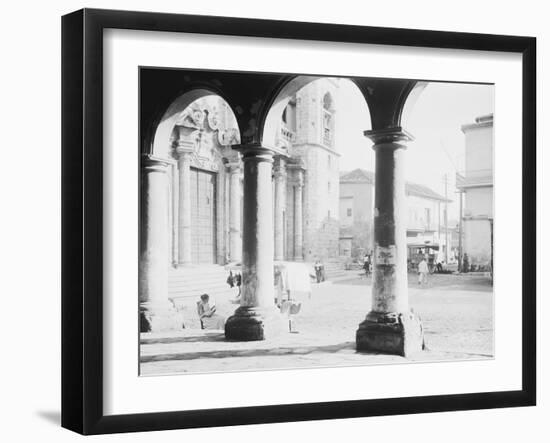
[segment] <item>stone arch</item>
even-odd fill
[[[324,77],[314,76],[289,76],[282,84],[279,88],[275,89],[266,102],[266,110],[260,118],[259,133],[260,131],[260,139],[263,146],[269,148],[276,148],[276,132],[279,126],[279,122],[292,96],[301,89],[312,82]]]
[[[210,96],[218,96],[226,102],[231,109],[234,116],[236,115],[233,107],[220,92],[210,88],[199,87],[190,90],[178,96],[168,107],[155,127],[149,150],[149,153],[155,157],[165,159],[171,158],[171,153],[170,149],[172,133],[177,122],[182,112],[199,99]],[[237,128],[239,133],[238,136],[240,138],[241,129]],[[235,118],[237,126],[239,125],[238,120]]]
[[[422,93],[429,84],[429,82],[421,81],[416,82],[406,97],[403,105],[403,109],[401,113],[400,122],[402,125],[406,126],[405,124],[410,120],[411,115],[414,111],[414,107]]]
[[[362,95],[370,115],[372,111],[368,101],[368,95],[362,87],[361,80],[352,77],[318,76],[297,75],[295,76],[287,76],[277,88],[273,90],[272,94],[267,98],[265,107],[263,113],[260,117],[259,134],[259,138],[263,146],[269,148],[276,148],[275,137],[279,122],[288,104],[291,97],[304,87],[313,82],[325,78],[338,78],[351,81]],[[330,92],[327,92],[330,105],[329,111],[334,111],[334,98]],[[323,108],[327,109],[323,104]]]

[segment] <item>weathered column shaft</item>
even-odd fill
[[[167,162],[145,156],[142,160],[141,172],[140,213],[140,239],[139,276],[140,328],[140,332],[158,331],[176,328],[174,313],[168,298],[169,237],[168,208],[168,187]]]
[[[171,198],[172,196],[171,205],[171,239],[172,243],[171,260],[173,266],[177,266],[179,259],[178,247],[179,245],[178,231],[179,219],[179,176],[177,164],[173,164],[171,171],[171,191],[172,189]]]
[[[408,356],[421,350],[423,345],[423,335],[420,320],[408,309],[406,221],[407,216],[404,173],[405,161],[405,141],[412,139],[401,127],[365,132],[374,142],[373,148],[376,153],[374,229],[373,285],[372,290],[372,307],[366,318],[359,326],[356,336],[357,349],[361,351],[375,351]]]
[[[242,289],[240,307],[236,310],[234,315],[228,318],[225,328],[225,337],[230,340],[262,340],[279,332],[283,329],[281,316],[277,313],[274,303],[274,258],[272,173],[273,152],[258,145],[240,146],[243,157],[244,180],[243,185],[244,202],[243,215]]]
[[[407,214],[405,192],[404,165],[405,146],[394,142],[378,144],[374,146],[376,153],[374,234],[374,261],[372,299],[372,311],[379,312],[406,312],[408,308],[406,223]]]
[[[285,164],[283,158],[278,158],[274,173],[275,183],[275,194],[274,235],[275,260],[280,261],[284,260],[284,213],[286,205],[286,181]]]
[[[178,206],[179,210],[178,221],[178,237],[179,241],[178,250],[178,263],[181,265],[191,264],[191,184],[190,155],[188,150],[178,148],[177,151],[179,155],[178,160],[179,184],[179,202]]]
[[[303,261],[303,172],[299,170],[297,180],[294,186],[294,261]]]
[[[241,306],[249,306],[272,307],[274,302],[273,267],[273,252],[274,246],[273,237],[272,193],[271,178],[272,174],[272,154],[258,154],[243,157],[244,165],[244,206],[243,215],[245,222],[243,228],[243,290],[241,298]]]
[[[241,183],[240,179],[241,173],[241,169],[240,164],[230,164],[230,204],[229,232],[230,260],[233,262],[239,262],[242,258],[241,216]]]

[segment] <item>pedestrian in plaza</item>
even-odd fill
[[[368,277],[370,274],[371,265],[370,254],[369,256],[368,254],[364,256],[364,261],[363,268],[365,272],[365,276]]]
[[[428,282],[427,277],[429,270],[427,262],[425,258],[423,257],[418,266],[418,272],[419,276],[418,280],[418,284],[427,283]]]
[[[470,268],[468,255],[465,253],[464,252],[462,267],[462,272],[464,273],[468,273]]]
[[[242,277],[240,273],[236,273],[234,277],[235,284],[238,288],[238,293],[237,297],[238,299],[241,295],[241,289]]]
[[[315,262],[314,267],[316,276],[316,280],[318,284],[319,283],[322,281],[323,277],[323,272],[322,274],[323,266],[319,259],[318,258]]]
[[[235,285],[235,280],[231,270],[230,271],[229,276],[227,278],[226,282],[232,289]]]

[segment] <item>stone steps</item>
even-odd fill
[[[218,312],[222,315],[226,316],[231,314],[237,306],[231,302],[237,295],[237,288],[230,288],[226,281],[230,272],[220,265],[195,265],[171,270],[169,274],[168,289],[168,296],[176,309],[179,320],[186,329],[200,329],[200,323],[197,312],[197,302],[200,298],[200,295],[206,293],[216,302]]]
[[[340,277],[345,275],[344,264],[344,263],[339,261],[335,262],[328,262],[324,263],[325,269],[325,276],[327,280],[329,280]]]

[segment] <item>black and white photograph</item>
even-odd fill
[[[132,0],[42,1],[7,2],[3,8],[1,89],[3,134],[1,280],[2,304],[1,441],[70,443],[92,436],[94,442],[334,443],[339,441],[453,443],[543,441],[550,409],[549,346],[549,239],[550,158],[543,143],[550,111],[550,29],[543,2],[528,0],[515,4],[469,0],[449,4],[432,0],[377,2],[292,0],[187,2]]]
[[[139,375],[144,376],[291,369],[493,359],[495,331],[493,280],[500,278],[493,259],[493,249],[506,246],[494,242],[494,161],[495,89],[492,83],[370,77],[335,77],[281,73],[185,69],[142,65],[139,69],[140,162],[139,259]]]

